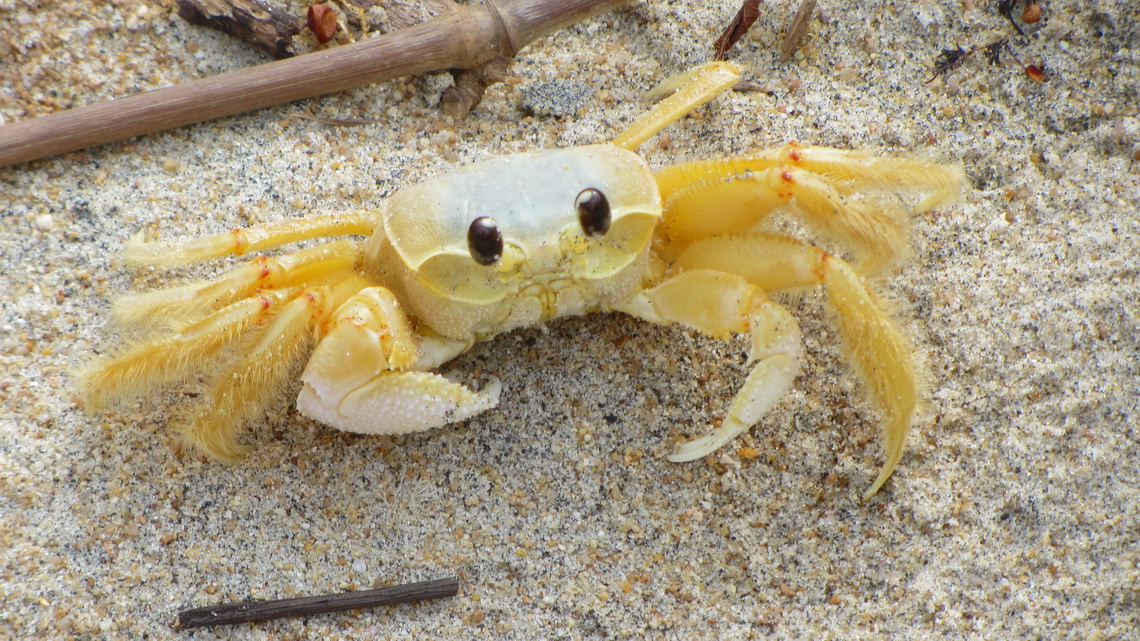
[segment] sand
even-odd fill
[[[779,39],[797,3],[772,1],[732,56],[762,90],[722,96],[642,149],[654,167],[798,141],[961,163],[972,185],[959,203],[912,217],[910,258],[878,285],[925,365],[926,401],[900,468],[877,497],[859,501],[882,461],[874,409],[863,401],[817,293],[787,302],[804,329],[805,365],[791,393],[756,428],[707,460],[681,465],[664,460],[675,441],[701,434],[723,411],[744,377],[744,341],[723,342],[610,314],[570,319],[482,343],[443,369],[462,380],[495,374],[506,387],[499,407],[459,425],[403,437],[347,436],[300,416],[287,399],[244,437],[255,448],[240,465],[214,464],[181,449],[169,423],[201,387],[196,381],[94,416],[79,407],[73,372],[118,342],[108,314],[116,296],[215,273],[230,260],[180,270],[128,269],[120,258],[125,240],[142,228],[166,238],[217,233],[240,225],[371,206],[400,187],[431,179],[456,165],[526,150],[606,141],[645,108],[637,97],[661,78],[709,59],[712,40],[737,9],[736,2],[638,2],[530,45],[467,121],[451,123],[436,108],[448,75],[406,79],[0,170],[0,637],[133,639],[576,638],[1135,639],[1140,625],[1140,349],[1138,343],[1140,239],[1140,16],[1130,0],[1047,3],[1043,20],[1012,44],[1022,63],[1044,65],[1047,81],[1035,83],[1010,57],[993,67],[979,54],[928,85],[940,49],[986,45],[1012,30],[991,2],[927,1],[822,4],[810,36],[794,61],[778,62]],[[264,56],[225,36],[181,22],[170,3],[62,1],[37,5],[0,0],[0,117],[8,122],[264,62]],[[461,579],[456,599],[181,634],[169,626],[178,610],[229,601],[316,594],[451,576]],[[289,117],[297,113],[383,121],[352,128]],[[583,86],[594,95],[560,118],[559,90],[579,101]]]

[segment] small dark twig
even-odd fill
[[[968,56],[972,55],[977,50],[972,50],[968,51],[960,47],[953,49],[943,49],[935,64],[935,69],[933,75],[923,84],[928,84],[937,78],[960,66]]]
[[[287,617],[307,616],[450,597],[457,595],[459,585],[457,579],[449,578],[387,587],[371,590],[277,600],[225,604],[188,610],[179,613],[174,628],[182,629],[263,621]]]
[[[342,119],[325,117],[299,113],[292,113],[287,115],[288,118],[295,118],[309,120],[335,126],[358,126],[382,124],[388,121],[380,119]]]
[[[1044,81],[1045,73],[1040,67],[1023,63],[1013,50],[1008,38],[1003,38],[994,42],[968,50],[959,47],[955,49],[944,49],[936,61],[935,69],[932,76],[923,84],[928,84],[937,78],[960,66],[971,55],[980,52],[990,64],[997,66],[1001,64],[1001,56],[1003,52],[1007,54],[1019,65],[1023,67],[1026,74],[1035,81]]]
[[[933,75],[923,84],[929,84],[939,77],[959,67],[971,55],[981,52],[989,64],[999,67],[1002,63],[1002,53],[1006,54],[1022,67],[1028,77],[1037,82],[1043,82],[1048,78],[1043,65],[1026,64],[1021,61],[1013,49],[1010,37],[1003,37],[995,41],[967,50],[960,47],[953,49],[944,49],[936,60]],[[1028,41],[1028,37],[1014,19],[1013,13],[1017,6],[1019,0],[998,0],[997,12],[1009,21],[1021,37]],[[1042,18],[1042,9],[1036,2],[1030,2],[1021,13],[1022,20],[1027,24],[1036,24]]]
[[[1009,48],[1007,39],[1002,39],[982,47],[983,54],[988,62],[992,65],[997,66],[1001,65],[1001,52],[1006,51],[1016,60],[1018,59]]]
[[[738,80],[732,87],[732,91],[737,92],[758,92],[773,96],[775,93],[769,84],[763,84],[750,80]]]

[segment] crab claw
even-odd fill
[[[502,385],[495,377],[479,392],[474,392],[463,385],[451,382],[438,374],[416,371],[384,372],[343,397],[322,397],[310,381],[305,380],[297,401],[297,407],[302,414],[343,431],[371,434],[398,434],[429,429],[464,420],[480,412],[497,406]]]
[[[478,393],[426,370],[449,358],[467,343],[416,336],[393,293],[381,287],[369,287],[350,298],[336,312],[327,334],[317,345],[301,377],[303,385],[297,401],[298,409],[305,415],[341,430],[369,434],[397,434],[428,429],[459,421],[497,405],[501,386],[496,378]]]

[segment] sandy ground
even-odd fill
[[[642,150],[654,166],[798,141],[899,153],[963,165],[973,187],[959,204],[914,217],[911,258],[881,285],[924,362],[929,393],[908,451],[892,481],[870,502],[859,501],[882,461],[873,410],[862,401],[817,294],[788,303],[803,325],[807,361],[792,393],[751,432],[708,460],[679,466],[663,460],[675,440],[698,434],[723,411],[742,380],[744,346],[601,314],[514,333],[479,346],[444,369],[462,378],[494,373],[507,387],[499,408],[449,428],[399,438],[347,436],[304,418],[285,402],[245,437],[257,447],[244,463],[230,467],[181,453],[167,425],[195,384],[92,417],[78,407],[72,372],[118,340],[108,320],[112,300],[126,292],[216,273],[223,261],[180,272],[126,269],[119,257],[126,238],[143,227],[165,236],[212,234],[254,222],[363,207],[458,164],[524,150],[605,141],[645,109],[636,98],[657,80],[707,59],[715,35],[736,10],[735,2],[638,2],[529,46],[469,120],[451,124],[435,108],[448,76],[408,79],[0,170],[0,638],[506,638],[1136,639],[1140,625],[1140,448],[1138,444],[1140,205],[1140,16],[1132,0],[1048,3],[1044,17],[1014,49],[1025,63],[1045,64],[1048,80],[1035,83],[1010,59],[995,67],[976,54],[944,79],[925,85],[941,48],[981,46],[1011,31],[992,1],[825,3],[798,59],[782,65],[775,50],[795,5],[776,0],[732,55],[765,91],[724,95]],[[262,56],[222,35],[182,23],[169,3],[0,0],[0,116],[8,122],[262,62]],[[458,598],[430,603],[181,634],[168,627],[178,610],[221,602],[313,594],[451,576],[463,582]],[[526,116],[520,108],[525,91],[557,78],[593,94],[572,117]],[[288,117],[300,112],[384,122],[348,128]]]

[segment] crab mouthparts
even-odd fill
[[[517,296],[520,300],[529,301],[537,301],[541,309],[540,316],[542,320],[554,318],[565,315],[581,313],[585,309],[586,303],[579,288],[575,287],[575,281],[568,276],[560,274],[546,274],[537,277],[519,290]]]

